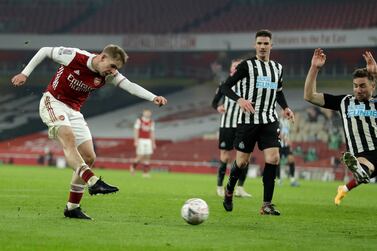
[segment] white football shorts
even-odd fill
[[[138,139],[138,142],[136,150],[136,154],[139,155],[149,155],[153,154],[153,150],[152,141],[151,139]]]
[[[39,111],[42,122],[48,126],[48,132],[49,138],[53,139],[57,139],[57,133],[60,126],[67,126],[71,127],[75,137],[76,147],[88,140],[91,140],[92,138],[89,128],[81,112],[75,110],[71,108],[51,95],[49,92],[45,92],[42,97],[40,101]]]

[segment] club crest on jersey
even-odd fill
[[[96,77],[95,79],[94,77],[94,85],[97,86],[101,84],[102,80],[101,79]]]
[[[64,115],[60,115],[59,118],[62,122],[63,121],[65,120],[65,116]]]
[[[77,75],[80,75],[80,70],[76,70],[73,72]]]

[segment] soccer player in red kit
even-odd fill
[[[150,164],[149,162],[155,148],[156,148],[155,137],[155,124],[151,117],[152,113],[150,109],[145,109],[141,117],[136,120],[134,126],[134,143],[136,150],[136,157],[130,168],[131,174],[133,174],[136,168],[139,163],[143,165],[143,177],[150,177],[149,170],[150,172]]]
[[[113,193],[118,191],[117,187],[109,185],[95,175],[91,169],[94,163],[96,156],[94,151],[92,137],[88,126],[80,110],[91,92],[102,87],[106,84],[111,84],[127,91],[133,95],[151,101],[160,106],[166,104],[167,100],[161,96],[157,96],[138,85],[130,81],[118,71],[126,62],[128,57],[122,48],[116,45],[107,45],[100,54],[95,54],[75,48],[57,47],[44,47],[39,50],[23,70],[12,78],[13,86],[19,86],[24,84],[31,73],[46,57],[61,65],[48,85],[40,101],[39,111],[41,119],[48,127],[49,138],[57,139],[63,147],[65,158],[74,171],[72,176],[68,202],[64,211],[64,215],[69,218],[92,219],[80,209],[80,203],[86,184],[90,195]]]

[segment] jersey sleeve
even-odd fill
[[[279,70],[278,83],[278,87],[277,91],[281,91],[283,88],[283,69],[282,65],[278,64]]]
[[[44,59],[49,57],[51,58],[53,47],[42,47],[33,57],[26,66],[21,73],[25,75],[25,76],[29,76],[32,72]]]
[[[141,98],[149,101],[153,101],[156,96],[156,95],[145,89],[139,85],[128,80],[125,76],[118,72],[114,75],[116,76],[111,76],[107,78],[106,77],[106,82],[114,85],[124,90],[125,90],[131,94]]]
[[[325,108],[338,111],[340,110],[340,106],[342,99],[347,95],[333,95],[325,93],[324,94],[324,103],[323,108]]]
[[[61,47],[53,47],[51,55],[51,59],[55,62],[59,64],[65,65],[65,66],[69,65],[76,55],[76,53],[77,49],[73,48]]]
[[[236,72],[231,76],[229,76],[227,80],[220,86],[220,90],[223,94],[227,96],[233,100],[236,101],[240,98],[231,88],[248,75],[248,66],[247,61],[242,61],[236,68]]]
[[[224,103],[224,96],[221,91],[220,88],[221,84],[223,83],[220,83],[220,86],[217,88],[211,104],[211,105],[216,111],[218,106]]]
[[[141,125],[141,122],[139,118],[135,121],[134,125],[134,129],[139,129]]]

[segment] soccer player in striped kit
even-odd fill
[[[136,157],[132,164],[131,163],[130,170],[131,174],[133,174],[138,164],[142,164],[143,168],[143,177],[150,177],[150,159],[152,154],[156,147],[155,136],[155,124],[152,118],[152,113],[150,109],[145,109],[142,114],[140,118],[136,119],[134,126],[134,145],[136,149]]]
[[[106,84],[118,87],[132,94],[161,106],[166,104],[167,100],[161,96],[157,96],[138,85],[130,81],[118,71],[126,63],[128,56],[121,47],[114,45],[107,45],[100,54],[95,54],[75,48],[57,47],[44,47],[39,50],[23,70],[12,78],[13,85],[18,86],[23,85],[31,73],[45,58],[49,58],[60,65],[57,71],[48,85],[40,101],[39,113],[43,122],[47,125],[49,138],[57,139],[63,147],[65,158],[74,171],[71,181],[69,197],[64,213],[65,217],[81,219],[92,219],[81,211],[80,203],[86,184],[90,195],[113,193],[118,191],[117,187],[109,185],[95,175],[91,169],[96,157],[93,147],[92,135],[80,109],[91,92],[102,87]]]
[[[255,39],[256,56],[249,59],[245,60],[238,65],[235,73],[227,79],[225,83],[221,86],[221,91],[227,96],[237,102],[243,112],[239,116],[235,140],[234,144],[237,151],[236,155],[236,159],[232,166],[228,182],[226,186],[223,204],[226,211],[233,211],[233,196],[234,188],[242,169],[247,167],[252,152],[257,142],[259,149],[263,151],[265,163],[263,174],[263,179],[264,193],[262,206],[260,210],[260,214],[265,215],[281,215],[272,202],[275,184],[276,170],[280,160],[279,155],[279,123],[276,108],[276,102],[282,107],[284,116],[293,121],[294,119],[294,114],[288,106],[282,91],[283,87],[283,69],[282,65],[274,61],[270,60],[270,54],[272,47],[272,35],[270,31],[266,30],[260,30],[256,32]],[[231,88],[239,81],[246,78],[246,80],[242,82],[239,96]]]
[[[216,91],[216,93],[212,102],[212,107],[222,114],[221,119],[219,133],[219,139],[220,159],[220,165],[218,169],[217,178],[217,195],[223,197],[224,197],[224,191],[223,182],[226,171],[227,166],[231,161],[231,152],[234,148],[233,141],[234,143],[235,134],[237,126],[237,122],[240,111],[240,108],[235,101],[232,100],[222,94],[219,87]],[[247,176],[248,168],[244,168],[241,172],[238,181],[235,193],[235,196],[240,197],[251,197],[251,194],[247,193],[244,188],[244,183]],[[236,70],[237,65],[243,60],[240,59],[235,59],[231,61],[230,72],[229,76],[232,76]],[[238,93],[240,86],[240,81],[237,85],[233,86],[232,89]]]
[[[353,73],[353,95],[333,95],[326,93],[319,93],[316,91],[317,81],[316,81],[318,73],[325,63],[326,59],[326,55],[321,48],[316,48],[311,61],[311,66],[306,77],[304,93],[304,99],[315,105],[334,110],[339,112],[341,116],[346,140],[347,151],[343,155],[342,160],[347,167],[353,174],[354,178],[345,185],[338,187],[338,191],[334,201],[336,205],[339,205],[348,192],[363,183],[369,183],[371,177],[375,177],[377,173],[375,168],[377,165],[377,99],[374,94],[376,88],[377,68],[377,64],[371,52],[367,51],[363,54],[366,64],[366,68],[362,68],[356,69]]]

